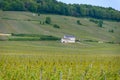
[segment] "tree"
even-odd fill
[[[2,9],[3,1],[1,0],[0,3],[0,9]]]
[[[15,1],[17,2],[14,1],[12,2],[11,2],[10,6],[10,10],[17,11],[22,11],[26,8],[24,8],[24,3],[23,3],[19,1]]]
[[[27,2],[27,1],[23,4],[25,4],[25,7],[28,11],[35,12],[37,11],[37,3],[31,1]]]
[[[7,1],[1,1],[0,4],[1,9],[4,10],[9,10],[10,8],[10,3]]]
[[[82,25],[80,21],[81,20],[77,20],[77,24],[80,25]]]
[[[103,21],[101,20],[98,21],[98,26],[101,27],[103,27]]]
[[[120,11],[116,10],[112,8],[111,7],[107,8],[96,6],[89,5],[83,4],[68,4],[55,0],[0,0],[0,9],[8,11],[8,10],[11,11],[27,11],[40,13],[44,13],[57,14],[70,16],[81,17],[90,17],[98,19],[102,19],[113,20],[120,21]],[[98,25],[101,26],[101,24]]]
[[[47,24],[51,24],[51,18],[50,17],[46,17],[45,23]]]

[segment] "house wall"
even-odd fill
[[[67,39],[61,39],[61,42],[64,43],[75,43],[75,39],[69,39],[71,40]]]
[[[64,36],[61,40],[62,43],[75,43],[75,37],[71,35],[64,35]]]
[[[75,41],[75,38],[70,38],[71,41]]]

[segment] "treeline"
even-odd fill
[[[39,14],[42,13],[46,13],[57,14],[70,16],[83,17],[91,17],[99,19],[103,19],[112,20],[120,21],[120,11],[118,11],[110,7],[108,8],[101,7],[97,6],[78,4],[65,4],[65,3],[54,0],[0,0],[0,9],[2,9],[4,11],[26,11],[35,12]]]

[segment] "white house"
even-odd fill
[[[64,36],[61,40],[62,43],[75,43],[75,37],[71,35],[64,35]]]

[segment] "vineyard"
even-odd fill
[[[119,52],[120,46],[116,44],[99,44],[99,46],[97,47],[85,47],[86,46],[84,42],[84,44],[85,46],[78,44],[63,44],[56,42],[12,42],[14,41],[9,42],[5,41],[7,42],[0,42],[0,80],[120,80],[120,57]],[[97,45],[97,43],[92,43],[92,46],[95,45],[93,46]],[[91,46],[90,42],[89,45],[90,46]],[[104,48],[100,48],[103,47],[104,45]]]
[[[0,56],[0,80],[120,80],[120,62],[117,61],[120,61],[120,56],[97,56],[79,55],[80,54],[75,55],[71,54],[61,55],[53,54],[55,55],[46,55],[43,54],[39,55],[8,55]]]

